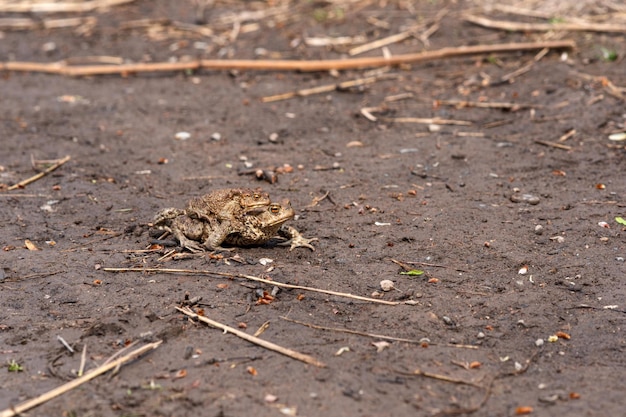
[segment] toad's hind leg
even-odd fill
[[[174,236],[178,241],[181,247],[195,253],[205,251],[198,241],[203,234],[204,223],[196,221],[185,216],[180,216],[173,220],[172,225],[167,230],[174,235]]]
[[[213,250],[230,251],[234,250],[234,248],[225,248],[221,246],[223,244],[230,232],[229,232],[231,223],[227,220],[225,220],[220,223],[213,226],[211,231],[206,235],[204,240],[203,245],[205,249],[213,251]]]

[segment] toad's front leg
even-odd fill
[[[303,247],[311,249],[313,251],[315,251],[315,247],[311,245],[311,242],[320,240],[317,238],[306,238],[301,235],[296,229],[290,226],[283,225],[278,232],[279,235],[288,239],[287,241],[279,243],[278,245],[283,246],[290,246],[290,251],[298,247]]]

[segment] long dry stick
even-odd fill
[[[0,412],[0,417],[11,417],[19,415],[26,411],[52,399],[73,389],[90,380],[110,370],[118,367],[129,361],[134,359],[149,351],[157,348],[163,341],[158,341],[143,346],[112,362],[106,364],[94,369],[86,374],[37,397],[6,409]]]
[[[494,109],[506,109],[514,111],[527,108],[542,108],[545,106],[528,103],[497,102],[483,102],[460,100],[436,100],[436,105],[444,105],[453,106],[459,108],[472,107]]]
[[[461,120],[448,119],[434,118],[427,118],[405,117],[399,117],[395,118],[382,118],[383,120],[398,123],[411,123],[424,124],[447,125],[453,125],[468,126],[473,124],[473,122]]]
[[[419,340],[402,338],[377,334],[342,328],[336,328],[316,325],[289,318],[281,315],[281,319],[315,329],[335,332],[352,334],[379,339],[403,342],[415,344],[421,344],[425,342]],[[468,345],[444,344],[444,346],[459,348],[478,349],[478,346]],[[438,344],[428,343],[428,345],[436,345]]]
[[[101,268],[106,272],[147,272],[170,273],[201,275],[215,275],[230,278],[241,278],[286,288],[303,290],[354,299],[376,303],[390,305],[396,305],[403,304],[400,302],[388,301],[379,299],[375,299],[351,294],[338,292],[310,287],[288,284],[270,280],[250,275],[226,273],[206,270],[169,269],[149,268]]]
[[[85,18],[74,18],[52,19],[39,20],[28,18],[0,18],[0,29],[9,30],[31,30],[40,28],[47,29],[63,28],[77,26],[90,23],[95,24],[96,20],[90,16]]]
[[[315,94],[319,94],[337,90],[343,90],[354,87],[367,85],[378,81],[384,78],[389,79],[397,76],[393,74],[383,74],[379,76],[374,76],[356,79],[332,84],[328,84],[311,88],[298,90],[271,96],[262,97],[261,101],[265,103],[288,99],[295,97],[303,97]]]
[[[141,72],[158,72],[202,69],[217,70],[236,70],[295,71],[320,71],[358,69],[405,64],[453,57],[482,54],[505,52],[514,52],[541,49],[545,48],[572,49],[577,46],[573,40],[552,41],[452,47],[448,47],[433,51],[397,55],[389,57],[380,57],[322,60],[219,60],[198,60],[186,62],[164,63],[146,63],[115,65],[68,65],[64,61],[53,63],[16,62],[6,62],[0,63],[0,70],[14,71],[41,72],[74,76],[114,74],[125,74]]]
[[[55,170],[67,162],[72,158],[68,155],[49,167],[45,170],[37,174],[18,183],[8,187],[8,190],[12,190],[25,187],[27,185],[41,178]]]
[[[226,332],[231,333],[243,339],[260,346],[287,356],[318,367],[327,367],[324,363],[319,361],[311,356],[288,349],[273,343],[248,334],[239,330],[210,319],[205,316],[198,315],[188,308],[184,308],[174,307],[179,311],[189,316]]]
[[[100,8],[105,8],[133,2],[134,0],[93,0],[78,2],[74,1],[70,2],[56,2],[52,1],[42,2],[31,2],[27,1],[9,2],[4,1],[0,2],[0,12],[23,13],[49,13],[88,12]]]
[[[585,22],[569,23],[565,22],[545,23],[529,23],[495,20],[475,15],[467,14],[463,18],[467,21],[484,27],[509,31],[538,31],[542,32],[563,30],[564,31],[583,31],[606,32],[626,33],[626,25],[600,23],[592,22]]]

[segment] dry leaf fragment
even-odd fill
[[[348,347],[341,347],[335,354],[335,356],[339,356],[346,352],[350,352],[350,348]]]
[[[470,369],[475,369],[480,367],[481,366],[481,362],[477,361],[474,361],[470,363],[469,366]]]
[[[31,251],[38,251],[39,249],[37,246],[28,239],[26,239],[24,243],[26,248]]]
[[[581,397],[579,393],[574,392],[570,392],[569,397],[571,399],[580,399],[580,397]]]
[[[567,333],[561,331],[557,331],[559,332],[556,332],[556,336],[559,338],[565,339],[566,340],[570,340],[571,338],[571,336]]]
[[[372,342],[372,345],[376,347],[377,353],[379,353],[383,351],[385,349],[390,346],[390,343],[385,341],[379,341],[377,342]]]
[[[182,369],[178,371],[177,371],[175,375],[174,374],[174,379],[179,379],[184,378],[187,376],[187,372],[186,369]]]
[[[521,406],[516,408],[515,413],[517,415],[525,415],[530,414],[534,411],[533,408],[534,407],[526,406]]]
[[[248,366],[246,369],[246,370],[250,375],[255,376],[258,374],[257,370],[253,367],[252,366]]]

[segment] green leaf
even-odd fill
[[[626,226],[626,219],[625,219],[621,217],[615,217],[615,221],[620,224]]]
[[[424,274],[424,271],[422,270],[418,270],[414,269],[414,270],[405,271],[401,271],[400,274],[402,275],[415,276],[419,276]]]

